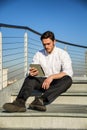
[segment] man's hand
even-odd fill
[[[29,74],[31,76],[37,76],[38,75],[38,71],[35,67],[31,67],[29,71],[30,71]]]
[[[48,89],[49,88],[51,83],[53,80],[52,76],[50,76],[46,79],[45,79],[42,85],[43,90],[44,89]]]

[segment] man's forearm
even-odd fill
[[[59,79],[65,76],[66,75],[68,75],[64,72],[60,72],[59,74],[55,74],[51,75],[53,79]]]

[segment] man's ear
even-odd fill
[[[54,46],[56,44],[56,40],[54,40]]]

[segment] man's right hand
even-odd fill
[[[35,67],[31,67],[29,70],[29,75],[32,76],[37,76],[38,75],[38,71]]]

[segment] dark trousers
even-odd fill
[[[20,91],[17,97],[17,99],[23,99],[25,101],[32,95],[32,91],[35,89],[42,92],[42,98],[47,100],[44,101],[46,101],[45,104],[48,104],[55,100],[58,96],[67,90],[72,84],[72,80],[70,76],[64,76],[63,78],[59,79],[57,79],[53,80],[51,84],[50,85],[49,89],[45,90],[41,88],[43,81],[47,78],[40,77],[36,77],[28,76],[24,81],[24,82]]]

